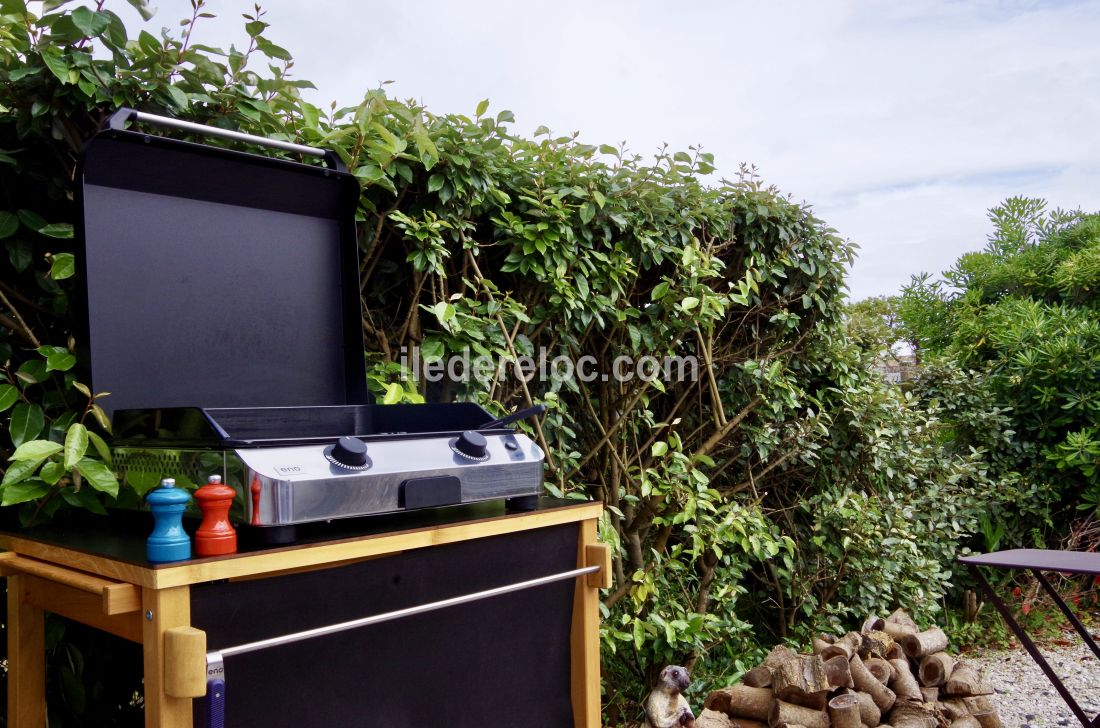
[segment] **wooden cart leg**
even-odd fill
[[[579,577],[575,588],[571,634],[571,693],[575,728],[599,728],[601,723],[600,686],[599,600],[599,589],[589,583],[587,577]],[[589,547],[597,545],[597,520],[591,519],[579,523],[577,567],[589,566],[590,554]]]
[[[8,674],[7,679],[8,701],[8,728],[42,728],[46,727],[45,676],[44,611],[28,603],[24,596],[24,576],[12,575],[7,578],[7,590]]]
[[[163,589],[143,588],[144,711],[146,728],[192,728],[192,701],[188,698],[171,697],[165,691],[165,632],[170,629],[190,626],[190,603],[189,586]]]

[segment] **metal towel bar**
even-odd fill
[[[207,653],[207,679],[218,678],[225,681],[223,658],[261,650],[407,617],[467,603],[570,579],[600,571],[601,565],[593,565],[481,591],[352,620],[224,648]]]

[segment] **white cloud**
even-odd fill
[[[267,4],[271,38],[294,53],[298,75],[319,85],[313,100],[355,104],[364,90],[391,78],[393,94],[423,100],[433,111],[470,113],[482,97],[516,113],[519,129],[529,132],[541,124],[597,142],[627,141],[633,150],[648,153],[667,140],[675,149],[698,143],[715,153],[722,172],[732,176],[741,160],[758,164],[765,179],[814,204],[820,215],[863,248],[850,280],[854,296],[897,291],[913,272],[943,270],[961,253],[983,244],[986,209],[1009,195],[1030,193],[1067,207],[1100,208],[1100,43],[1100,2],[910,0],[904,3],[849,0],[810,2],[563,0],[556,3],[429,0],[359,2],[272,0]],[[243,39],[235,3],[210,1],[208,7],[221,17],[198,26],[197,38],[216,45]],[[153,26],[172,25],[191,10],[184,0],[163,0]]]

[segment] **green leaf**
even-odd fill
[[[22,403],[13,408],[9,423],[9,432],[12,442],[17,448],[23,444],[34,439],[41,432],[44,425],[44,415],[40,405]]]
[[[46,362],[39,360],[32,360],[26,362],[20,366],[16,373],[17,378],[29,384],[36,384],[45,381],[48,377],[47,367]]]
[[[444,343],[438,339],[431,338],[425,340],[421,346],[420,350],[421,356],[426,362],[443,360],[445,352]]]
[[[435,165],[438,160],[438,151],[434,143],[430,137],[426,129],[418,123],[414,128],[414,136],[420,156],[421,161],[424,166],[425,170],[431,170]]]
[[[395,404],[401,402],[403,395],[403,387],[398,383],[391,383],[386,387],[386,391],[383,400],[383,404]]]
[[[113,497],[117,497],[119,486],[117,479],[113,472],[102,462],[85,458],[76,464],[76,468],[88,483],[96,490],[107,493]]]
[[[665,297],[669,291],[670,287],[670,283],[667,281],[663,281],[656,286],[651,293],[651,300],[656,301]]]
[[[503,110],[497,115],[496,120],[498,124],[508,122],[514,123],[515,119],[514,115],[511,111],[507,110]]]
[[[33,247],[29,241],[20,239],[14,239],[7,242],[8,257],[16,271],[21,272],[30,267],[33,261]]]
[[[63,58],[60,50],[52,45],[41,50],[41,56],[44,63],[51,72],[56,77],[64,84],[69,85],[69,67]]]
[[[19,445],[8,460],[16,461],[31,460],[36,462],[40,462],[48,457],[61,451],[63,445],[47,440],[32,440]]]
[[[88,431],[88,437],[90,441],[100,458],[109,465],[113,463],[113,458],[110,448],[102,438],[94,432]]]
[[[19,226],[18,216],[10,212],[4,211],[0,213],[0,240],[9,237],[17,231]]]
[[[438,173],[430,175],[427,185],[427,192],[435,192],[443,187],[445,179],[443,175]]]
[[[34,500],[44,496],[49,492],[50,486],[38,478],[3,487],[0,505],[5,506],[13,505]]]
[[[109,433],[111,432],[111,425],[110,420],[103,409],[98,404],[93,404],[90,411],[101,427]]]
[[[651,456],[656,458],[664,456],[668,450],[668,444],[664,441],[655,441],[651,447]]]
[[[4,412],[15,404],[19,399],[19,390],[14,386],[10,384],[2,384],[0,387],[0,412]]]
[[[475,113],[476,117],[480,117],[486,112],[488,108],[490,103],[488,97],[479,102],[476,108]]]
[[[37,231],[46,226],[46,221],[38,214],[30,210],[20,209],[17,214],[21,222],[30,229]]]
[[[292,60],[291,54],[285,49],[272,43],[261,37],[256,37],[256,48],[269,57],[280,60]]]
[[[88,8],[84,7],[77,7],[71,14],[72,22],[87,36],[96,36],[108,28],[109,21],[109,17],[102,13],[95,12]]]
[[[55,461],[48,461],[42,467],[39,476],[43,481],[50,485],[56,484],[68,469],[62,463]]]
[[[245,24],[245,30],[250,37],[258,37],[269,24],[258,20],[256,21],[251,21]]]
[[[589,285],[586,277],[582,275],[578,274],[575,277],[576,288],[582,299],[587,299],[589,295],[590,291]]]
[[[95,491],[91,489],[82,488],[78,491],[71,488],[63,488],[61,491],[62,498],[73,507],[82,508],[99,515],[108,515],[108,511],[104,507],[99,501]]]
[[[127,0],[128,3],[139,12],[143,20],[147,21],[151,19],[155,13],[155,9],[149,7],[147,0]]]
[[[29,460],[16,461],[8,466],[0,486],[6,486],[23,481],[31,476],[38,467],[41,461]]]
[[[701,301],[696,297],[689,296],[684,298],[681,302],[681,306],[682,310],[686,312],[692,310],[698,306]]]
[[[56,353],[48,355],[46,363],[46,371],[68,371],[76,364],[77,359],[75,355],[67,351]]]
[[[143,30],[139,33],[138,40],[139,47],[147,54],[151,56],[158,55],[161,50],[161,45],[158,39],[147,31]]]
[[[185,110],[189,108],[190,104],[188,97],[181,89],[174,85],[167,85],[165,88],[167,92],[172,99],[173,103],[181,110]]]
[[[84,425],[80,423],[75,423],[70,426],[66,435],[64,447],[64,465],[66,469],[71,469],[83,458],[87,450],[89,442],[88,432]]]
[[[52,223],[44,226],[37,231],[41,234],[50,237],[62,239],[71,239],[73,236],[73,226],[68,223]]]
[[[587,224],[595,217],[596,207],[592,203],[586,202],[580,209],[580,216],[582,223]]]
[[[51,264],[51,278],[54,280],[61,280],[69,278],[75,274],[75,259],[73,254],[67,253],[58,253],[53,256]]]
[[[0,13],[7,15],[18,15],[22,17],[27,15],[26,4],[25,0],[0,0]]]

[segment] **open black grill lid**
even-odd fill
[[[217,408],[305,405],[358,405],[369,401],[365,381],[354,213],[360,196],[357,180],[346,172],[121,129],[128,119],[211,133],[207,128],[123,109],[82,151],[76,183],[80,213],[76,231],[87,301],[85,358],[94,391],[112,393],[98,402],[108,411],[182,407]],[[324,155],[317,150],[276,142],[283,147]],[[263,144],[268,140],[236,134],[236,138]]]

